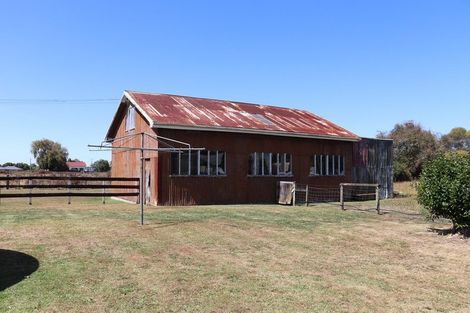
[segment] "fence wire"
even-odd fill
[[[341,187],[321,187],[304,184],[295,184],[295,205],[309,205],[319,203],[325,204],[326,203],[334,205],[341,206]],[[344,207],[358,209],[369,209],[373,210],[377,209],[376,198],[377,187],[373,185],[352,185],[343,185],[343,195]],[[379,190],[379,200],[383,198],[381,190]]]

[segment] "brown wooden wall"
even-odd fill
[[[163,129],[159,129],[157,134],[190,143],[194,147],[202,147],[213,151],[217,150],[226,152],[226,158],[227,176],[219,177],[190,176],[186,177],[169,175],[170,167],[170,158],[168,153],[160,154],[158,162],[159,184],[158,205],[216,204],[231,203],[276,203],[276,189],[278,181],[295,181],[302,184],[308,184],[316,186],[337,187],[340,182],[351,182],[352,152],[353,143],[340,141],[296,138],[273,136],[231,133],[200,131],[190,131]],[[258,177],[248,176],[248,159],[251,152],[271,152],[288,153],[292,154],[292,163],[293,177]],[[346,170],[345,176],[309,177],[310,159],[313,154],[330,154],[341,155],[345,156]]]
[[[112,162],[111,177],[140,177],[140,151],[112,150]],[[136,111],[135,117],[135,129],[125,132],[125,116],[126,110],[122,115],[118,117],[120,123],[116,134],[116,138],[137,134],[144,132],[150,134],[155,134],[141,114]],[[157,162],[158,154],[155,152],[144,151],[145,167],[146,169],[151,171],[151,185],[152,193],[150,201],[151,204],[157,204],[157,190],[158,185],[153,177],[157,177]],[[130,147],[141,148],[141,137],[137,135],[124,140],[117,140],[113,143],[113,147]],[[144,146],[148,148],[157,148],[158,144],[156,141],[146,136],[144,139]],[[126,200],[137,202],[137,197],[127,197]]]

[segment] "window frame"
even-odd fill
[[[332,154],[315,154],[310,157],[309,172],[309,177],[323,177],[327,176],[338,177],[342,177],[346,176],[346,166],[345,159],[344,155]],[[314,170],[312,175],[312,166]]]
[[[125,132],[129,132],[135,129],[135,116],[136,110],[135,106],[131,105],[129,105],[127,109],[125,120]]]
[[[259,152],[251,152],[248,157],[248,177],[293,177],[292,158],[292,154],[288,153]],[[288,155],[289,157],[289,171],[287,172],[285,171],[286,165],[286,161]],[[257,165],[261,166],[261,170],[260,172]],[[267,168],[265,164],[267,161],[269,164]],[[265,170],[265,169],[269,169],[267,174]],[[283,158],[281,163],[281,154]],[[275,163],[273,163],[273,159],[275,159]],[[276,172],[276,174],[272,173]]]
[[[225,151],[201,150],[193,151],[190,150],[186,151],[170,152],[170,164],[169,166],[170,170],[169,177],[227,177],[226,161],[227,163],[227,154]],[[187,152],[188,154],[188,167],[187,174],[181,174],[181,165],[182,155]],[[206,167],[207,169],[207,173],[201,175],[201,152],[207,153],[207,162]],[[176,153],[178,156],[178,174],[172,174],[173,163],[173,157]],[[224,154],[223,161],[223,168],[224,174],[218,174],[218,163],[219,157],[222,153]],[[215,174],[212,174],[210,167],[210,157],[214,154],[216,158],[216,165]],[[196,173],[192,175],[192,154],[195,154],[197,159],[196,164]]]

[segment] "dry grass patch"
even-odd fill
[[[339,210],[337,206],[317,205],[306,207],[289,207],[272,205],[218,206],[168,208],[146,208],[146,226],[138,226],[138,210],[136,206],[114,202],[102,206],[98,198],[68,206],[61,200],[37,200],[32,207],[19,200],[3,201],[0,207],[0,248],[24,252],[38,259],[41,266],[30,277],[0,292],[0,311],[23,312],[265,312],[389,312],[446,311],[465,312],[470,306],[469,264],[470,250],[468,240],[440,236],[428,231],[430,224],[416,215],[416,207],[402,199],[388,200],[383,203],[388,212],[380,216],[366,210]]]

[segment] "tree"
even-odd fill
[[[49,170],[56,171],[66,170],[67,168],[65,163],[67,159],[68,155],[67,149],[57,142],[52,141],[48,139],[39,140],[33,141],[31,147],[31,151],[40,169],[45,169]]]
[[[441,137],[441,145],[445,151],[463,151],[470,152],[470,130],[466,130],[465,128],[461,127],[455,127],[447,134]]]
[[[15,166],[24,170],[29,170],[31,169],[29,164],[24,163],[22,162],[18,162],[20,163],[16,163]]]
[[[15,163],[11,162],[7,162],[2,165],[3,166],[5,167],[10,166],[15,166]]]
[[[102,159],[95,161],[91,166],[98,172],[108,172],[110,169],[110,165],[108,161],[103,159]]]
[[[470,179],[470,158],[469,154],[451,153],[440,155],[426,165],[421,176],[418,186],[418,201],[427,211],[432,219],[439,218],[446,218],[452,221],[454,230],[468,232],[470,227],[470,189],[469,185]]]
[[[408,180],[418,178],[421,172],[423,165],[434,157],[437,151],[438,145],[436,136],[431,132],[423,129],[419,124],[412,121],[408,121],[401,124],[396,124],[392,130],[388,133],[379,133],[378,137],[381,138],[393,139],[393,168],[395,180]]]

